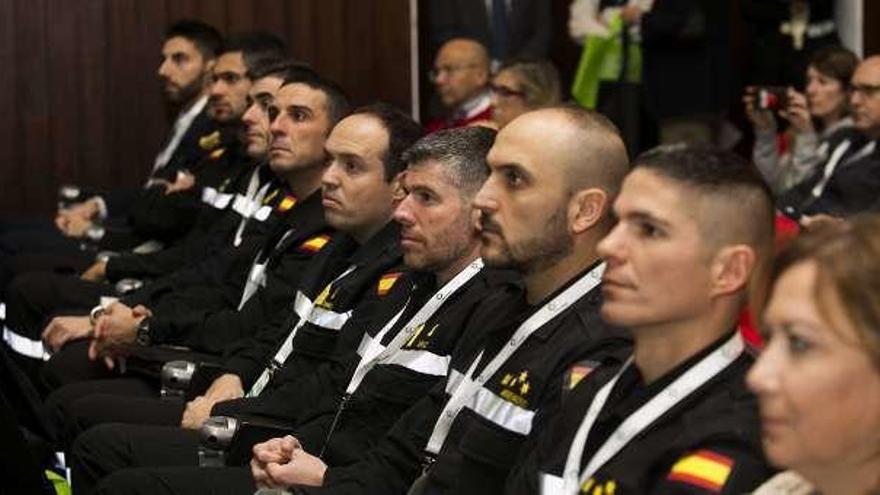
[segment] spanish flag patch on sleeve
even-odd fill
[[[330,239],[329,235],[324,234],[317,236],[311,238],[302,243],[299,247],[301,250],[306,251],[311,253],[315,253],[319,251],[329,243]]]
[[[287,195],[278,203],[277,210],[283,212],[290,210],[295,205],[297,201],[295,197],[291,195]]]
[[[401,272],[395,272],[391,273],[387,273],[381,277],[378,283],[377,290],[377,294],[380,296],[385,296],[392,288],[398,279],[401,275]]]
[[[707,450],[698,450],[681,458],[673,465],[667,478],[668,480],[697,486],[714,492],[720,493],[731,473],[735,462],[729,457]]]

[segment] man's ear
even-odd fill
[[[400,172],[391,180],[390,185],[392,193],[392,202],[395,207],[405,198],[407,194],[403,184],[403,177],[406,171]]]
[[[206,88],[210,86],[212,82],[213,69],[216,63],[216,59],[211,59],[205,62],[205,68],[203,74],[203,84]]]
[[[608,196],[606,192],[597,188],[591,188],[578,191],[574,193],[569,201],[568,213],[570,229],[575,234],[579,234],[584,232],[601,222],[605,215],[608,205]]]
[[[756,260],[756,255],[753,249],[746,245],[739,244],[722,247],[713,259],[711,267],[711,295],[729,295],[747,288],[755,268]]]

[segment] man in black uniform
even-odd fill
[[[264,159],[267,149],[244,152],[245,132],[255,132],[239,125],[246,107],[247,95],[252,82],[247,73],[269,53],[266,46],[271,44],[263,39],[265,35],[254,34],[228,39],[212,70],[213,82],[209,88],[209,109],[212,117],[227,122],[228,129],[237,129],[236,143],[218,148],[207,158],[189,167],[188,172],[180,172],[182,178],[173,184],[167,183],[165,192],[159,192],[156,199],[165,205],[152,208],[154,215],[179,219],[194,213],[193,228],[175,248],[148,255],[130,253],[119,256],[114,265],[160,265],[172,269],[193,261],[192,256],[186,257],[185,249],[206,256],[203,239],[218,233],[210,229],[218,219],[217,207],[201,200],[212,195],[206,193],[220,189],[227,189],[232,182],[243,182],[243,178],[254,166],[254,161]],[[61,309],[68,314],[75,314],[77,309],[86,311],[96,304],[100,296],[118,296],[113,287],[82,282],[67,274],[48,272],[33,272],[18,276],[7,290],[7,331],[24,344],[29,340],[33,342],[29,347],[38,351],[32,357],[42,358],[39,339],[47,317]],[[66,329],[78,331],[69,337],[83,336],[89,329],[85,319],[69,320]],[[90,270],[89,278],[95,278],[96,272],[102,272],[107,261],[98,261]],[[217,201],[217,206],[229,207]],[[140,273],[157,273],[153,270]]]
[[[326,493],[405,493],[421,472],[425,473],[412,488],[414,493],[492,493],[499,490],[529,431],[542,428],[543,418],[556,407],[569,383],[601,362],[619,362],[629,349],[626,336],[605,326],[598,317],[599,281],[604,265],[596,254],[596,244],[613,223],[607,212],[628,167],[625,149],[618,132],[604,117],[578,107],[559,107],[524,114],[500,131],[488,157],[490,175],[474,202],[481,211],[481,254],[488,266],[512,267],[523,275],[525,290],[488,300],[468,330],[483,333],[481,341],[452,353],[448,378],[403,415],[377,447],[364,453],[361,461],[348,466],[328,466],[291,443],[277,439],[255,447],[251,467],[259,486],[284,487],[295,486],[297,491]],[[305,488],[322,484],[322,489]]]
[[[207,111],[209,75],[221,44],[221,37],[214,28],[199,21],[184,20],[171,25],[166,32],[162,50],[162,61],[158,73],[167,102],[180,110],[164,147],[156,157],[149,178],[173,178],[178,170],[199,162],[221,144],[216,124]],[[18,228],[7,229],[0,238],[0,292],[15,274],[53,265],[87,267],[93,252],[87,255],[80,252],[81,237],[88,242],[108,242],[112,236],[93,222],[99,221],[104,225],[126,224],[128,214],[148,214],[152,202],[145,200],[153,184],[148,180],[143,188],[122,188],[103,193],[80,191],[72,206],[59,209],[54,226],[41,223]],[[41,253],[59,253],[55,259]],[[33,258],[30,253],[40,253],[39,257]]]
[[[328,244],[330,232],[322,213],[319,184],[327,163],[323,146],[332,124],[347,113],[347,100],[336,85],[312,73],[297,73],[279,89],[271,110],[276,117],[272,125],[273,138],[271,164],[277,175],[284,177],[285,183],[276,196],[275,209],[286,210],[285,220],[273,234],[267,237],[259,254],[251,260],[246,281],[232,273],[224,286],[214,287],[210,283],[176,292],[173,285],[165,284],[145,295],[138,293],[110,306],[96,324],[96,334],[90,342],[81,341],[69,343],[49,361],[46,372],[54,382],[65,383],[76,379],[79,367],[86,365],[86,347],[91,347],[92,358],[100,354],[113,355],[118,345],[139,343],[143,345],[173,344],[186,346],[197,352],[220,354],[229,343],[252,334],[265,320],[284,314],[292,292],[313,256]]]
[[[620,222],[598,247],[609,266],[604,274],[602,315],[607,321],[630,329],[636,342],[633,356],[621,369],[607,368],[597,370],[577,386],[548,430],[539,433],[535,448],[506,483],[510,493],[582,494],[605,493],[626,494],[748,493],[770,474],[762,453],[757,403],[743,382],[752,359],[736,326],[754,274],[761,274],[773,250],[773,210],[771,194],[756,168],[738,157],[720,152],[679,148],[660,148],[638,157],[613,208]]]
[[[198,414],[195,410],[208,410],[216,401],[242,397],[247,386],[248,392],[245,403],[258,403],[284,383],[305,377],[330,359],[335,342],[351,328],[356,332],[355,347],[379,313],[378,309],[390,305],[398,311],[408,296],[408,284],[401,282],[402,262],[398,243],[399,229],[390,221],[393,208],[399,200],[394,194],[398,186],[394,179],[404,166],[399,154],[421,135],[421,128],[407,116],[384,103],[361,108],[337,125],[328,139],[326,147],[331,159],[323,178],[323,196],[327,219],[341,231],[330,248],[307,270],[297,291],[293,310],[284,323],[265,327],[255,338],[238,344],[230,350],[225,366],[228,373],[218,378],[203,397],[190,404],[186,415]],[[107,425],[93,429],[81,436],[75,449],[78,458],[84,460],[85,470],[78,469],[78,486],[82,489],[108,472],[132,464],[194,464],[197,459],[197,434],[173,428],[127,427],[123,425]],[[130,457],[125,450],[134,437],[145,449]],[[179,419],[183,408],[179,406],[176,413]],[[186,448],[178,455],[181,441]]]
[[[328,229],[322,213],[320,192],[309,192],[307,188],[315,188],[326,165],[324,143],[331,124],[347,112],[347,101],[336,85],[322,79],[310,72],[295,71],[278,96],[283,108],[273,127],[276,156],[272,160],[272,171],[287,182],[274,200],[263,207],[286,210],[283,221],[275,234],[266,239],[264,250],[253,262],[254,266],[265,266],[265,284],[251,276],[251,292],[242,281],[228,280],[227,287],[214,287],[209,284],[191,295],[189,305],[186,300],[176,303],[179,316],[173,319],[174,306],[162,306],[175,328],[194,327],[194,335],[156,334],[156,342],[161,344],[163,338],[179,338],[178,342],[202,349],[213,344],[222,349],[224,337],[230,343],[237,334],[247,335],[276,313],[282,316],[291,292],[290,286],[302,275],[303,269],[324,246],[329,244]],[[130,374],[128,380],[121,380],[98,363],[90,365],[85,356],[88,340],[69,342],[50,362],[45,374],[55,386],[73,381],[92,380],[56,391],[48,400],[50,410],[60,409],[57,415],[63,420],[97,417],[91,421],[106,420],[104,415],[136,412],[151,413],[143,408],[115,408],[113,400],[117,394],[155,397],[158,389],[154,377],[141,378]],[[228,291],[231,308],[207,311],[209,301],[199,301],[194,298],[212,291]],[[168,285],[156,295],[182,301],[172,285]],[[50,438],[65,433],[64,427],[46,433]],[[307,198],[297,204],[293,193],[303,193]],[[207,313],[208,317],[203,321],[192,316]],[[157,359],[168,354],[158,349]],[[114,379],[94,381],[108,376]]]

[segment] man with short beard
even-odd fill
[[[183,20],[170,26],[165,34],[162,49],[162,61],[157,72],[167,103],[180,111],[162,148],[156,156],[145,184],[150,185],[149,180],[161,173],[169,174],[173,178],[179,168],[196,163],[221,144],[215,139],[209,139],[217,129],[206,110],[209,75],[222,41],[218,32],[212,27],[199,21]],[[74,197],[65,199],[55,218],[55,225],[51,227],[41,223],[22,228],[7,229],[0,238],[0,292],[4,289],[15,273],[52,266],[45,258],[32,261],[25,257],[15,260],[9,258],[18,253],[59,253],[63,255],[57,262],[66,267],[75,259],[77,268],[86,267],[94,253],[76,256],[80,243],[65,237],[101,240],[104,235],[94,222],[99,221],[104,225],[124,222],[135,201],[147,188],[120,188],[104,192],[76,188]]]
[[[294,451],[292,465],[286,464],[275,448],[257,452],[251,466],[256,479],[274,480],[298,493],[483,493],[501,493],[507,474],[530,431],[542,428],[545,416],[558,407],[565,391],[601,363],[620,363],[629,348],[627,336],[608,327],[599,319],[599,282],[604,266],[596,251],[597,241],[614,225],[608,210],[627,168],[627,154],[617,130],[601,115],[576,107],[556,107],[524,114],[500,131],[488,156],[490,175],[474,201],[481,214],[481,255],[487,266],[512,268],[523,276],[525,290],[513,291],[487,302],[465,331],[482,335],[475,345],[465,346],[452,354],[448,377],[426,397],[408,410],[375,448],[364,452],[361,461],[349,466],[326,468]]]

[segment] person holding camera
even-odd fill
[[[743,100],[747,116],[752,123],[755,133],[755,144],[753,150],[753,159],[775,193],[780,195],[812,174],[818,165],[826,161],[830,152],[828,138],[838,130],[852,125],[852,120],[849,116],[848,93],[850,79],[860,60],[846,48],[833,46],[817,50],[811,58],[806,73],[807,82],[804,94],[791,88],[760,86],[747,87]],[[777,135],[777,123],[774,113],[788,122],[788,129],[782,136]]]

